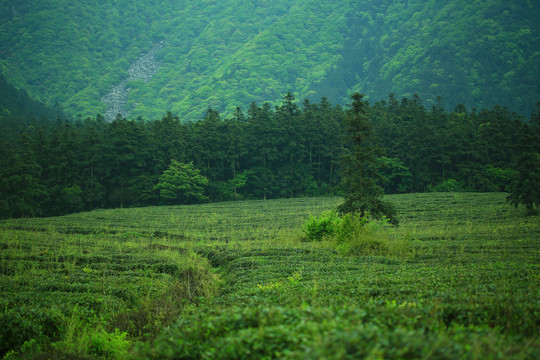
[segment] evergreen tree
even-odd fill
[[[228,167],[227,178],[233,181],[236,177],[240,168],[240,159],[245,153],[245,147],[244,130],[246,121],[243,112],[238,106],[234,113],[234,117],[225,119],[225,131],[226,141],[224,145],[224,149]],[[233,185],[235,197],[237,195],[236,186]],[[231,183],[235,184],[234,181]]]
[[[145,180],[145,176],[148,170],[148,163],[150,156],[147,145],[147,138],[143,123],[133,121],[118,116],[116,120],[111,123],[105,134],[104,160],[107,164],[107,185],[109,196],[109,205],[122,207],[125,205],[129,206],[135,204],[142,191],[141,185],[148,191],[148,184]]]
[[[339,163],[342,145],[340,140],[343,136],[343,111],[340,105],[333,106],[324,96],[319,105],[320,117],[322,118],[321,129],[322,133],[321,138],[322,139],[321,150],[323,154],[321,161],[321,167],[320,182],[328,185],[330,191],[333,193],[334,189],[339,183]]]
[[[363,215],[368,213],[375,218],[387,217],[393,225],[397,225],[398,221],[395,210],[392,205],[382,200],[384,193],[382,187],[378,184],[382,179],[377,167],[380,158],[383,154],[382,150],[374,144],[374,130],[366,114],[368,103],[362,100],[364,95],[355,92],[351,97],[353,101],[345,115],[344,124],[346,133],[344,137],[344,154],[342,160],[342,185],[344,192],[344,203],[340,205],[338,209],[340,213],[359,213]]]
[[[278,147],[281,157],[279,163],[279,178],[282,180],[280,185],[281,189],[280,197],[288,196],[292,198],[296,194],[300,192],[305,178],[309,170],[303,164],[305,149],[303,145],[302,132],[303,130],[300,121],[300,110],[296,105],[294,96],[289,92],[283,99],[282,105],[276,109],[276,115],[278,130]]]
[[[173,158],[183,162],[186,157],[188,134],[186,134],[187,126],[182,125],[178,117],[173,116],[171,112],[167,112],[165,116],[161,120],[157,120],[150,123],[150,127],[149,131],[151,144],[153,145],[152,150],[152,154],[155,159],[158,172],[159,175],[167,166],[169,159]]]
[[[273,171],[279,161],[278,136],[275,114],[268,103],[264,103],[262,107],[257,106],[253,101],[248,110],[248,115],[246,128],[247,132],[247,150],[250,155],[248,163],[253,171],[248,180],[246,186],[253,195],[259,198],[267,198],[274,197],[277,187],[277,180]]]
[[[515,162],[515,167],[516,173],[513,184],[513,190],[507,200],[516,206],[525,205],[528,214],[532,215],[537,213],[537,207],[540,206],[540,101],[538,104],[538,112],[534,115],[530,124],[523,124],[518,135],[517,148],[517,154]]]
[[[11,156],[7,154],[6,158],[2,158],[0,172],[0,218],[17,217],[38,216],[42,213],[39,206],[45,194],[45,188],[39,182],[42,170],[38,163],[29,143],[30,141],[27,136],[23,136],[23,145],[20,153],[15,154]]]
[[[103,138],[104,129],[106,125],[104,117],[97,115],[96,119],[86,119],[81,125],[82,148],[81,155],[82,159],[81,164],[81,177],[82,175],[81,187],[84,193],[85,205],[88,210],[104,206],[105,197],[106,193],[106,189],[102,182],[104,177],[103,175],[107,166],[102,160],[103,156],[104,143]]]

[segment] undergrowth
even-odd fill
[[[0,357],[13,358],[60,358],[84,356],[112,359],[124,359],[135,341],[149,341],[175,320],[186,305],[199,303],[203,299],[210,299],[218,293],[220,280],[207,259],[184,247],[171,247],[153,243],[146,245],[150,239],[132,239],[130,243],[116,234],[94,242],[76,240],[80,236],[29,232],[8,230],[11,236],[4,238],[5,248],[2,253],[0,287],[2,293],[0,319]]]
[[[370,255],[382,256],[386,255],[391,256],[406,256],[408,251],[408,240],[403,237],[393,238],[389,235],[392,230],[389,225],[388,219],[377,220],[372,218],[368,214],[362,215],[349,213],[339,217],[335,211],[328,211],[322,213],[319,217],[311,216],[309,218],[302,227],[303,232],[305,236],[305,241],[325,241],[335,248],[340,254],[353,256]]]

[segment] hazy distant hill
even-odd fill
[[[41,103],[30,98],[26,91],[23,89],[18,89],[8,83],[2,74],[0,74],[0,117],[3,121],[8,118],[15,119],[16,121],[25,120],[38,120],[41,118],[55,119],[55,118],[64,116],[61,109],[57,107],[48,107]]]
[[[246,107],[250,102],[279,101],[287,91],[293,92],[298,99],[328,97],[333,102],[342,102],[353,89],[365,93],[373,101],[384,99],[391,92],[400,97],[418,93],[428,106],[440,94],[449,109],[461,102],[469,107],[490,107],[496,103],[528,116],[540,96],[540,3],[521,0],[499,1],[384,0],[378,1],[354,0],[206,0],[165,1],[159,0],[91,0],[80,2],[61,0],[0,0],[0,70],[11,83],[28,91],[31,96],[50,105],[59,103],[69,114],[87,116],[120,110],[130,117],[159,118],[168,110],[187,120],[200,119],[208,106],[229,114],[237,106]]]

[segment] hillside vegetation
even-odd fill
[[[160,120],[138,121],[118,117],[109,123],[100,115],[94,119],[41,121],[33,119],[23,122],[16,117],[0,117],[0,177],[0,217],[50,216],[100,208],[192,203],[196,202],[312,196],[338,194],[342,191],[342,155],[349,144],[344,137],[346,109],[322,99],[320,103],[305,101],[300,107],[289,93],[274,110],[267,102],[261,106],[251,103],[246,115],[238,108],[232,117],[223,118],[216,110],[208,110],[201,121],[184,123],[169,113]],[[503,108],[468,113],[462,106],[450,113],[440,104],[428,111],[418,97],[398,99],[391,96],[388,100],[365,106],[379,142],[387,151],[374,165],[382,174],[375,180],[388,193],[439,191],[501,191],[519,194],[522,188],[530,189],[517,204],[530,204],[531,211],[540,204],[537,195],[540,136],[540,112],[534,113],[529,122]]]
[[[402,220],[399,229],[372,222],[358,234],[355,252],[345,251],[330,239],[306,243],[300,228],[310,215],[317,216],[336,207],[342,199],[338,197],[232,202],[213,204],[102,210],[44,219],[16,219],[0,221],[0,356],[10,352],[10,358],[103,358],[208,359],[271,358],[304,359],[412,358],[465,359],[532,359],[539,353],[540,304],[539,299],[539,216],[523,218],[520,211],[505,203],[505,194],[442,193],[394,195],[387,198],[396,205]],[[383,248],[361,246],[366,240],[398,245],[397,251],[385,252]]]
[[[334,103],[342,103],[352,90],[367,94],[371,101],[383,100],[391,91],[400,97],[417,93],[431,105],[440,94],[452,108],[457,104],[482,108],[498,104],[528,116],[539,97],[540,59],[539,5],[532,1],[404,1],[331,0],[323,2],[312,0],[247,1],[243,0],[190,0],[179,2],[150,0],[88,1],[82,2],[42,0],[27,2],[1,0],[0,5],[0,70],[12,84],[28,91],[31,96],[49,105],[61,104],[68,114],[94,117],[97,113],[105,114],[112,108],[103,101],[115,89],[123,89],[119,101],[122,114],[131,118],[159,119],[167,110],[185,120],[199,120],[209,106],[228,115],[237,107],[251,103],[276,102],[289,90],[299,99],[308,98],[317,101],[325,95]],[[150,76],[133,76],[129,69],[159,46],[151,62]]]

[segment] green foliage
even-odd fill
[[[362,216],[369,213],[376,218],[388,217],[393,225],[398,225],[398,220],[393,206],[382,199],[384,193],[382,188],[378,183],[382,177],[378,170],[379,158],[383,155],[383,151],[374,142],[374,131],[367,114],[368,103],[363,100],[364,95],[357,93],[350,96],[353,101],[346,113],[344,120],[345,134],[343,142],[346,149],[342,159],[342,186],[344,193],[344,203],[337,208],[341,214],[352,213],[358,213]]]
[[[516,174],[515,170],[511,169],[507,169],[497,168],[489,164],[486,167],[487,176],[488,175],[491,181],[497,189],[498,191],[507,192],[511,192],[511,183]]]
[[[71,213],[72,212],[76,212],[82,210],[84,206],[83,197],[83,192],[79,185],[75,185],[70,187],[64,188],[62,191],[63,201],[68,207],[66,210]]]
[[[117,360],[124,359],[128,356],[132,343],[127,338],[127,332],[122,332],[117,329],[113,332],[108,332],[101,328],[85,331],[74,339],[72,344],[61,344],[56,348],[73,352],[76,348],[78,353],[87,355],[93,358],[113,359]]]
[[[297,359],[302,358],[324,359],[328,358],[339,359],[370,358],[374,357],[395,358],[434,356],[441,359],[465,358],[471,355],[481,357],[498,356],[497,350],[511,356],[511,352],[492,342],[498,338],[495,331],[486,331],[477,327],[452,326],[447,329],[442,328],[435,332],[426,329],[430,324],[423,325],[407,320],[414,316],[427,320],[417,303],[402,303],[390,302],[386,305],[367,304],[360,308],[345,306],[340,309],[326,309],[306,307],[285,308],[277,306],[230,307],[228,312],[209,312],[204,315],[193,314],[181,320],[158,339],[152,349],[141,349],[138,358],[159,359],[186,358],[193,357],[205,359],[219,358],[226,359],[235,359],[248,357]],[[525,349],[518,357],[531,353]]]
[[[122,359],[126,357],[134,341],[154,337],[177,316],[185,305],[198,302],[201,297],[212,298],[217,292],[219,280],[211,268],[209,262],[183,247],[162,245],[154,242],[164,239],[131,230],[117,233],[108,229],[68,229],[53,226],[41,230],[28,226],[15,230],[9,230],[2,225],[2,276],[0,282],[0,326],[0,355],[8,354],[14,358],[33,358],[47,355],[47,358],[86,357]],[[100,221],[90,221],[96,226]]]
[[[159,179],[159,183],[153,189],[160,191],[160,196],[169,203],[186,204],[198,202],[202,202],[209,199],[204,194],[204,186],[208,185],[208,179],[200,174],[200,171],[194,167],[192,162],[188,163],[181,163],[172,158],[168,169],[164,171],[162,175]]]
[[[490,1],[474,4],[464,1],[456,1],[442,4],[435,1],[419,2],[412,4],[401,1],[389,3],[361,1],[356,4],[353,11],[348,14],[348,29],[342,59],[336,68],[328,74],[318,87],[325,93],[345,96],[345,86],[350,91],[363,91],[373,102],[381,99],[389,92],[408,97],[417,93],[431,105],[437,105],[437,96],[442,96],[452,108],[460,103],[470,107],[492,107],[506,95],[508,108],[527,116],[537,100],[538,92],[527,79],[538,78],[539,66],[533,65],[527,69],[525,64],[538,58],[534,50],[540,40],[534,19],[539,16],[540,9],[529,2],[506,2]],[[527,87],[531,93],[516,96],[516,92],[524,91]],[[473,32],[478,35],[473,39],[467,35]],[[489,61],[485,56],[489,53]]]
[[[309,219],[306,221],[302,227],[302,231],[303,231],[306,237],[307,241],[320,241],[330,236],[334,235],[339,227],[342,220],[335,211],[327,211],[322,214],[318,217],[310,215]]]
[[[3,217],[39,216],[42,213],[37,205],[42,200],[44,193],[44,186],[40,184],[38,179],[41,174],[41,169],[32,156],[27,152],[21,154],[16,154],[10,158],[4,159],[5,166],[1,171],[2,176],[0,181],[3,197],[1,202],[3,209]],[[23,155],[30,155],[28,158]]]
[[[461,358],[532,359],[539,351],[538,273],[536,260],[538,216],[523,218],[520,211],[505,203],[505,193],[428,193],[389,195],[403,217],[399,228],[351,214],[340,232],[343,240],[303,242],[288,238],[305,223],[307,214],[322,214],[335,208],[343,199],[336,197],[241,201],[198,205],[99,210],[58,217],[0,220],[0,304],[7,324],[29,323],[28,328],[48,329],[50,338],[38,335],[8,351],[7,358],[121,358],[162,359],[189,358],[326,358],[341,359],[374,357],[397,358]]]
[[[345,213],[333,239],[339,252],[344,255],[359,256],[391,256],[406,257],[408,252],[408,243],[407,239],[390,239],[388,229],[384,227],[390,222],[385,217],[381,220],[372,219],[368,214],[363,215],[357,214],[346,214]]]
[[[333,244],[340,254],[346,255],[359,256],[377,255],[407,256],[407,241],[403,239],[393,241],[389,239],[389,235],[387,230],[388,219],[377,220],[370,217],[369,213],[362,215],[358,213],[349,213],[339,217],[335,211],[328,211],[323,213],[318,217],[312,216],[303,224],[302,228],[306,241],[319,241],[326,240]]]
[[[52,108],[46,106],[42,103],[32,99],[25,90],[16,88],[7,82],[3,73],[0,70],[0,117],[4,118],[11,117],[18,118],[19,121],[33,117],[39,118],[43,117],[54,118],[64,116],[62,111],[57,104]]]
[[[3,356],[11,350],[20,348],[31,341],[35,341],[39,343],[52,343],[61,339],[65,332],[65,327],[61,316],[56,309],[52,309],[40,308],[36,309],[21,304],[21,307],[13,309],[5,309],[0,316],[0,345],[0,356]]]
[[[373,214],[388,211],[384,201],[379,201],[383,190],[388,193],[438,191],[510,191],[511,178],[518,174],[515,160],[522,151],[516,144],[526,144],[518,133],[524,123],[523,118],[500,107],[468,113],[462,106],[448,113],[440,104],[428,112],[418,96],[398,100],[391,94],[388,100],[371,105],[365,102],[363,108],[373,127],[373,138],[378,138],[389,157],[380,156],[381,152],[368,141],[365,148],[359,147],[360,158],[352,156],[354,148],[349,141],[345,152],[340,141],[345,131],[343,119],[347,113],[339,106],[330,104],[324,97],[318,104],[305,100],[301,108],[295,103],[293,94],[284,96],[282,105],[273,109],[267,102],[260,106],[252,102],[246,115],[237,107],[232,118],[223,118],[216,110],[208,109],[203,120],[196,123],[183,123],[169,112],[159,121],[130,120],[120,117],[108,124],[101,115],[94,119],[76,120],[19,119],[9,116],[0,118],[0,130],[5,136],[0,139],[0,217],[51,216],[98,208],[125,207],[172,203],[172,199],[160,198],[160,190],[156,186],[173,159],[184,164],[192,163],[208,181],[203,194],[210,201],[219,201],[342,194],[345,189],[338,187],[344,164],[349,163],[354,171],[348,175],[350,188],[367,191],[347,200],[357,209],[366,208]],[[358,167],[359,160],[370,166]]]
[[[127,70],[139,57],[157,46],[162,46],[156,55],[159,69],[148,82],[137,81],[130,85],[126,101],[130,118],[158,119],[167,109],[187,121],[199,120],[210,106],[230,116],[237,105],[267,101],[277,106],[284,91],[288,89],[298,98],[328,96],[333,103],[343,103],[351,92],[363,90],[373,102],[382,99],[389,92],[408,97],[417,92],[430,104],[436,104],[436,96],[442,95],[452,107],[461,103],[469,107],[490,107],[498,103],[506,103],[512,111],[528,114],[538,99],[537,79],[539,74],[537,49],[540,45],[537,23],[539,8],[529,1],[489,1],[470,3],[464,0],[441,4],[433,0],[411,4],[404,0],[366,1],[299,1],[249,2],[230,0],[214,3],[189,0],[183,3],[135,0],[71,2],[66,0],[40,0],[26,3],[3,2],[0,6],[0,44],[0,69],[10,82],[48,105],[61,104],[71,116],[94,116],[108,109],[99,99],[128,77]]]
[[[523,124],[520,130],[517,147],[518,147],[517,154],[515,160],[515,173],[512,185],[512,190],[507,200],[516,206],[522,205],[526,207],[528,214],[535,214],[540,204],[540,107],[539,102],[539,111],[536,115],[531,124]]]
[[[444,359],[457,357],[500,358],[528,358],[538,350],[536,330],[538,320],[536,298],[531,288],[536,289],[534,266],[528,247],[536,243],[534,236],[537,219],[523,220],[517,211],[504,204],[504,194],[417,194],[392,196],[404,218],[401,228],[379,227],[378,231],[391,230],[387,237],[393,241],[402,237],[411,239],[409,256],[404,259],[376,251],[344,257],[319,242],[288,244],[277,242],[273,247],[265,240],[207,250],[206,254],[220,255],[220,262],[227,273],[225,291],[218,302],[187,310],[178,322],[165,331],[151,344],[142,345],[137,351],[138,358],[181,358],[191,356],[201,358],[275,357],[284,358],[359,358],[373,356],[420,358],[434,356]],[[268,202],[273,203],[278,212],[278,204],[289,203],[296,209],[296,200],[263,201],[262,213],[267,213]],[[221,211],[228,212],[245,204],[231,203]],[[321,210],[334,206],[326,199],[320,199]],[[285,216],[275,217],[280,226],[285,226]],[[513,288],[512,293],[498,290],[502,288]],[[526,246],[517,245],[518,237]],[[519,227],[521,235],[517,235],[515,226]]]
[[[434,186],[430,185],[428,185],[428,191],[431,192],[462,192],[466,190],[464,185],[458,181],[454,179],[447,179],[441,182],[441,183]]]
[[[235,195],[237,190],[243,188],[246,184],[248,180],[248,178],[253,172],[249,170],[246,170],[241,173],[237,174],[236,175],[233,179],[229,180],[229,182],[233,187],[235,191]]]
[[[87,352],[89,355],[113,359],[125,359],[128,353],[128,350],[132,344],[126,339],[127,333],[116,330],[115,332],[110,334],[105,332],[100,332],[92,334],[89,343]]]
[[[381,173],[384,178],[384,183],[383,185],[385,192],[394,193],[405,193],[411,191],[412,175],[409,168],[398,158],[380,157],[381,165]]]

